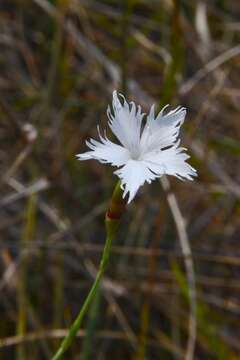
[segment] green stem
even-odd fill
[[[95,333],[97,325],[100,306],[101,300],[101,289],[99,288],[96,293],[95,298],[92,304],[91,303],[91,308],[89,309],[88,322],[87,321],[85,336],[82,343],[82,348],[81,355],[79,359],[80,360],[88,360],[92,359],[94,348]]]
[[[66,350],[69,348],[78,331],[80,328],[83,318],[87,311],[91,303],[95,296],[97,290],[99,286],[100,281],[103,275],[109,259],[109,253],[112,240],[112,239],[113,238],[108,236],[106,240],[105,246],[102,259],[98,273],[90,291],[78,315],[70,329],[69,332],[65,338],[60,346],[60,347],[57,352],[52,359],[52,360],[56,360],[61,359]]]
[[[52,360],[58,360],[62,358],[64,354],[71,345],[77,333],[81,326],[84,317],[90,305],[95,297],[104,273],[109,261],[111,244],[118,227],[120,218],[124,210],[124,202],[122,199],[122,191],[120,187],[120,183],[117,184],[113,193],[110,205],[105,217],[106,233],[107,233],[106,240],[99,268],[96,278],[84,303],[77,317],[69,330],[68,334],[66,336],[63,340],[59,348],[55,354],[52,358]]]

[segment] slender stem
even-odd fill
[[[78,331],[80,328],[83,318],[87,311],[89,307],[89,306],[94,298],[99,285],[99,284],[109,260],[109,253],[112,240],[112,237],[108,236],[106,239],[105,247],[104,250],[103,255],[98,273],[90,291],[78,315],[70,329],[69,332],[61,344],[59,349],[52,359],[52,360],[56,360],[61,359],[66,350],[69,348]]]
[[[86,331],[85,336],[83,340],[82,346],[82,350],[80,355],[79,360],[88,360],[92,359],[94,348],[93,341],[94,343],[95,337],[95,333],[98,321],[98,317],[101,301],[101,297],[102,295],[100,289],[98,289],[95,295],[95,299],[93,301],[89,310],[88,321],[86,327]]]
[[[52,358],[52,360],[57,360],[62,359],[63,355],[71,345],[77,333],[81,326],[84,317],[91,303],[95,297],[104,273],[109,261],[111,244],[118,227],[120,218],[124,210],[125,203],[122,199],[122,191],[118,182],[113,193],[110,205],[106,214],[105,222],[107,235],[105,244],[98,272],[96,278],[84,303],[77,317],[74,322],[70,328],[68,333],[62,342],[59,348],[55,354]]]

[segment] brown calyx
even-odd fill
[[[122,215],[125,210],[126,203],[125,200],[121,199],[117,199],[119,200],[117,201],[112,200],[108,209],[106,213],[106,219],[113,220],[118,220],[120,219]]]

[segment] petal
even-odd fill
[[[186,113],[186,109],[182,107],[177,108],[164,115],[163,113],[166,106],[159,113],[155,119],[154,112],[154,108],[153,105],[147,118],[146,124],[143,131],[141,138],[141,149],[142,153],[150,152],[154,150],[160,150],[166,147],[174,145],[174,144],[178,137],[180,128],[184,121]]]
[[[105,163],[109,163],[114,166],[118,167],[126,164],[130,157],[129,151],[123,147],[110,141],[106,136],[102,137],[99,131],[100,141],[97,141],[91,138],[90,141],[86,141],[87,146],[92,150],[78,155],[77,156],[79,160],[84,160],[95,159],[101,162]]]
[[[165,114],[164,115],[164,111],[168,105],[164,107],[157,116],[155,120],[156,123],[161,127],[176,127],[179,123],[181,127],[182,123],[183,124],[186,114],[186,108],[179,106],[173,110]]]
[[[113,99],[112,104],[113,112],[112,114],[109,107],[107,113],[109,120],[109,125],[112,131],[124,147],[128,148],[129,151],[135,153],[137,148],[139,149],[141,129],[142,119],[144,115],[139,105],[138,109],[133,101],[129,105],[121,93],[120,95],[123,99],[123,105],[122,105],[115,90],[113,93]]]
[[[127,163],[127,164],[120,169],[114,172],[120,178],[121,182],[121,184],[124,190],[123,197],[125,197],[129,192],[128,203],[132,201],[136,194],[139,188],[139,187],[143,185],[145,181],[149,183],[157,177],[157,176],[150,171],[144,162],[130,159]]]
[[[179,148],[177,143],[172,148],[162,151],[149,153],[144,155],[143,159],[149,169],[159,176],[166,174],[175,176],[183,180],[185,178],[189,180],[193,180],[192,177],[197,176],[196,170],[185,161],[190,157],[183,151],[186,149]]]

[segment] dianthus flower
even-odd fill
[[[149,183],[165,174],[175,176],[183,180],[184,179],[192,180],[192,177],[196,176],[196,170],[185,161],[190,157],[185,153],[186,148],[179,147],[180,141],[178,138],[181,125],[183,124],[186,114],[186,109],[180,106],[170,112],[165,112],[166,106],[155,116],[153,104],[144,124],[144,114],[140,106],[137,107],[134,102],[128,103],[122,94],[113,91],[112,112],[109,106],[107,111],[109,127],[121,144],[117,144],[108,139],[106,133],[102,136],[98,127],[100,142],[93,139],[85,142],[91,150],[77,155],[78,159],[83,160],[95,159],[103,163],[108,163],[119,168],[114,172],[120,179],[124,199],[128,193],[128,204],[132,201],[138,190],[145,182]]]

